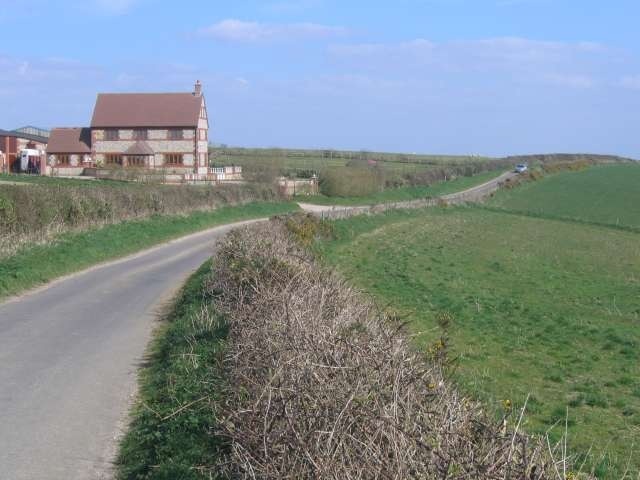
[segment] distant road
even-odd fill
[[[394,208],[418,208],[437,205],[441,201],[451,204],[473,203],[482,201],[499,189],[502,184],[518,176],[518,174],[511,172],[506,172],[495,178],[485,183],[470,188],[466,190],[429,199],[421,199],[373,205],[359,206],[330,206],[301,203],[298,205],[305,211],[320,216],[332,218],[341,218],[366,213],[375,213]]]
[[[109,478],[118,437],[126,426],[127,414],[136,390],[136,376],[161,308],[170,300],[185,278],[211,256],[216,241],[233,228],[256,221],[227,225],[193,235],[124,259],[54,282],[48,287],[0,304],[0,480],[84,480]]]

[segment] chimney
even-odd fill
[[[200,81],[198,80],[197,80],[194,87],[194,91],[193,95],[199,97],[202,95],[202,85]]]

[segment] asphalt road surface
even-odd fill
[[[250,222],[242,222],[199,233],[115,262],[100,266],[57,281],[44,288],[0,304],[0,480],[84,480],[110,478],[112,461],[117,450],[117,441],[126,426],[128,411],[136,391],[137,373],[160,311],[168,303],[187,277],[211,256],[216,240],[233,228]]]

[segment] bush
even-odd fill
[[[219,428],[216,433],[229,442],[229,452],[211,474],[223,473],[228,478],[406,479],[417,478],[531,479],[559,478],[554,472],[563,470],[563,465],[553,463],[554,449],[535,437],[529,437],[507,427],[519,421],[509,407],[502,422],[496,422],[474,402],[462,396],[446,377],[446,336],[436,341],[427,355],[412,350],[403,325],[394,315],[387,315],[333,273],[317,266],[310,253],[294,240],[281,220],[233,232],[220,244],[206,290],[217,311],[223,313],[230,329],[224,362],[226,385],[220,397],[225,399],[218,411]],[[453,320],[451,315],[444,313],[438,318],[444,329]]]
[[[321,193],[327,196],[336,197],[366,196],[383,190],[384,186],[384,177],[381,171],[375,168],[361,167],[336,167],[323,170],[320,174],[320,180],[319,184]]]
[[[97,183],[89,186],[38,184],[3,185],[0,195],[0,257],[12,254],[22,245],[48,240],[58,233],[75,229],[83,229],[131,219],[143,218],[158,214],[169,215],[211,210],[223,205],[235,205],[264,200],[274,200],[279,197],[274,187],[255,184],[251,185],[195,186],[174,186],[142,184]]]

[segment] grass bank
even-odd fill
[[[595,166],[579,172],[564,172],[543,177],[541,180],[524,183],[517,189],[500,191],[487,203],[489,207],[543,217],[549,217],[601,224],[640,229],[640,163],[602,166]]]
[[[461,177],[448,181],[426,186],[403,187],[385,190],[371,195],[360,197],[330,197],[322,195],[312,196],[300,196],[295,199],[301,202],[322,205],[359,206],[395,202],[407,201],[430,197],[435,197],[457,192],[485,183],[497,177],[505,171],[503,170],[487,172],[468,177]]]
[[[220,364],[227,332],[226,326],[215,317],[202,315],[210,301],[203,294],[203,285],[211,270],[211,262],[207,262],[187,282],[151,347],[147,365],[141,372],[139,398],[132,414],[132,422],[126,435],[121,444],[117,465],[117,478],[132,480],[154,479],[185,480],[206,478],[203,472],[211,469],[224,445],[211,431],[216,424],[215,407],[224,381]]]
[[[247,205],[232,207],[223,207],[207,212],[196,212],[184,215],[154,216],[146,219],[127,221],[113,225],[93,228],[82,232],[60,234],[47,244],[33,246],[21,249],[14,255],[0,259],[0,298],[16,294],[64,275],[72,273],[102,262],[131,254],[157,244],[218,225],[255,218],[267,217],[297,210],[297,205],[293,203],[253,203]]]
[[[334,222],[336,240],[324,242],[320,247],[325,260],[343,272],[353,282],[409,319],[415,332],[426,332],[415,341],[423,349],[438,328],[437,317],[446,313],[452,316],[450,332],[453,353],[459,358],[458,381],[467,392],[498,412],[507,400],[518,406],[530,395],[524,427],[531,432],[542,433],[552,426],[564,422],[568,407],[569,442],[600,478],[621,479],[629,458],[631,479],[640,472],[640,456],[636,455],[640,439],[640,281],[639,234],[604,227],[495,212],[473,207],[392,212],[376,216],[364,216]]]

